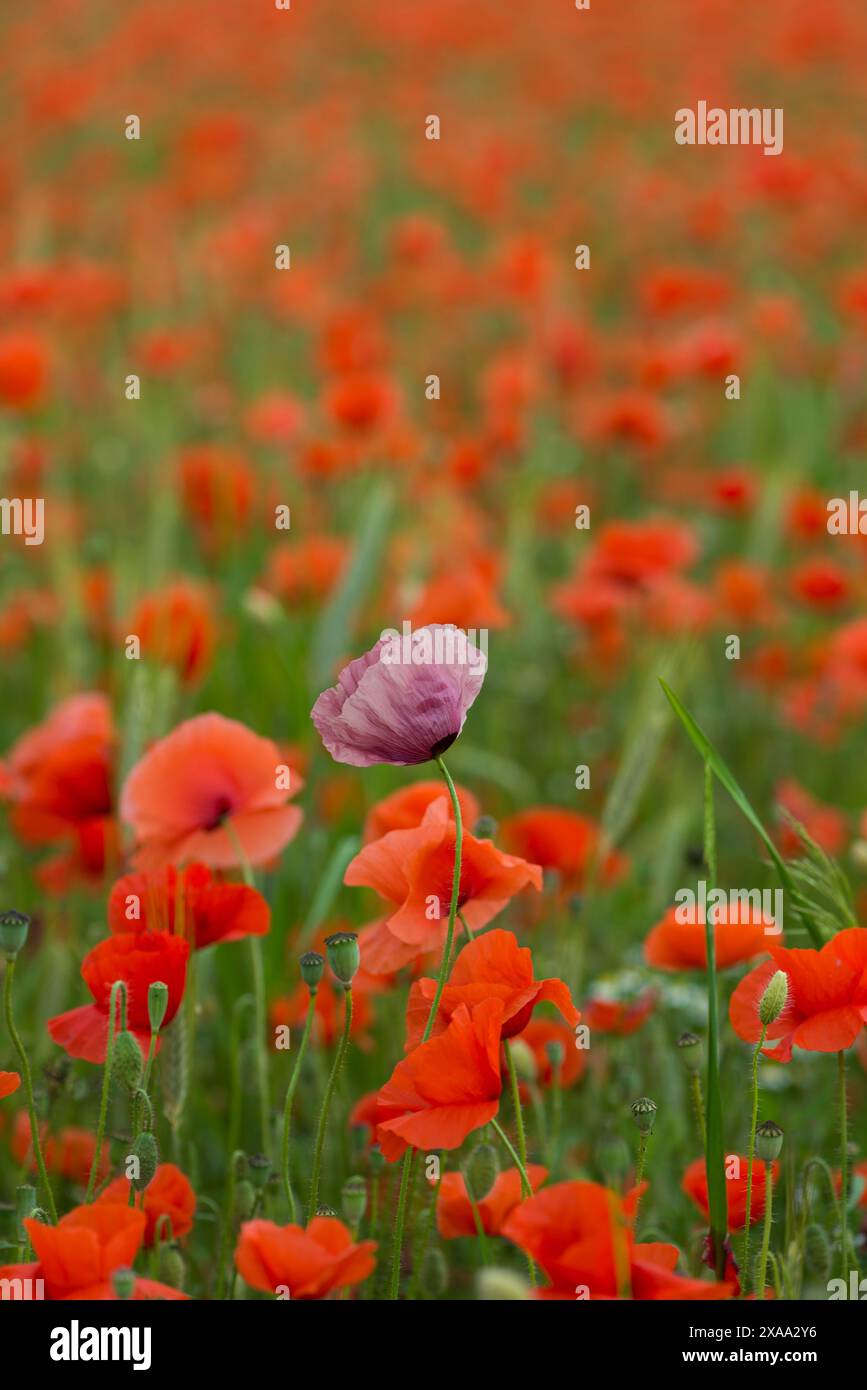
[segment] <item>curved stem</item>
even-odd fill
[[[751,1237],[753,1169],[754,1165],[758,1104],[758,1071],[759,1059],[765,1040],[766,1026],[762,1025],[760,1038],[752,1057],[751,1083],[752,1105],[750,1134],[748,1154],[748,1169],[746,1199],[746,1214],[744,1248],[744,1293],[749,1292],[752,1276],[749,1261]]]
[[[345,993],[344,1028],[327,1083],[319,1118],[314,1153],[314,1157],[307,1216],[308,1223],[315,1214],[318,1202],[322,1160],[329,1111],[338,1076],[348,1048],[352,1019],[352,990],[347,986]]]
[[[293,1224],[296,1220],[296,1204],[290,1177],[290,1134],[292,1105],[300,1074],[303,1060],[308,1044],[315,1012],[317,989],[311,989],[307,1014],[301,1042],[287,1089],[284,1107],[281,1161],[281,1168],[284,1191],[290,1211],[290,1218]]]
[[[519,1172],[521,1178],[522,1196],[526,1198],[533,1195],[532,1188],[524,1164],[502,1128],[496,1118],[493,1118],[490,1123],[507,1150]]]
[[[438,757],[436,760],[447,786],[451,800],[455,824],[455,849],[451,898],[447,934],[435,993],[422,1039],[423,1044],[429,1039],[433,1028],[449,969],[459,899],[463,833],[461,811],[454,783],[442,759]]]
[[[32,1145],[41,1182],[45,1191],[52,1222],[56,1225],[58,1218],[55,1203],[46,1168],[40,1137],[28,1057],[14,1022],[12,1004],[12,992],[14,976],[15,960],[14,956],[7,956],[4,984],[4,1012],[7,1030],[18,1057],[21,1071],[30,1123]]]

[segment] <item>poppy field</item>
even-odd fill
[[[0,1301],[702,1301],[739,1306],[867,1299],[867,92],[867,12],[859,1],[543,0],[530,8],[494,0],[130,0],[52,0],[47,15],[3,9],[0,176],[0,986]]]

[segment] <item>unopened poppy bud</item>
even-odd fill
[[[146,1131],[139,1134],[133,1142],[129,1155],[138,1159],[138,1176],[131,1179],[133,1187],[138,1191],[143,1191],[151,1182],[159,1165],[159,1156],[157,1144],[155,1137],[152,1132]]]
[[[252,1215],[256,1206],[256,1190],[248,1179],[242,1179],[236,1184],[235,1199],[235,1210],[240,1220],[248,1220]]]
[[[254,1187],[260,1190],[264,1190],[270,1176],[272,1167],[270,1159],[265,1154],[258,1153],[247,1156],[247,1170]]]
[[[538,1070],[536,1060],[533,1052],[529,1045],[520,1038],[510,1039],[510,1050],[518,1079],[532,1084],[537,1080]]]
[[[426,1252],[421,1265],[420,1280],[422,1289],[429,1298],[434,1299],[441,1297],[447,1289],[449,1284],[449,1274],[448,1265],[442,1250],[437,1247],[431,1247]]]
[[[176,1289],[182,1289],[186,1271],[186,1265],[179,1246],[175,1242],[163,1244],[160,1249],[159,1266],[159,1277],[162,1282]]]
[[[327,937],[325,943],[328,954],[328,962],[333,973],[345,987],[349,987],[360,966],[360,953],[357,934],[348,932],[338,932]]]
[[[115,1077],[131,1094],[139,1089],[143,1074],[143,1060],[141,1050],[136,1037],[127,1030],[119,1032],[115,1040],[112,1071]]]
[[[501,1267],[492,1267],[477,1271],[476,1279],[476,1295],[479,1300],[490,1301],[529,1301],[532,1297],[532,1291],[528,1282],[512,1271]]]
[[[134,1271],[128,1267],[121,1267],[114,1270],[112,1274],[113,1287],[117,1298],[124,1301],[132,1299],[135,1291],[136,1277]]]
[[[825,1279],[830,1272],[832,1261],[832,1254],[830,1238],[824,1228],[816,1223],[811,1223],[806,1228],[804,1235],[804,1253],[805,1263],[808,1271],[821,1279]]]
[[[483,815],[478,818],[473,827],[472,834],[475,839],[482,839],[493,840],[497,834],[498,826],[498,822],[492,817],[488,815]]]
[[[545,1043],[545,1051],[553,1072],[557,1076],[563,1064],[565,1057],[565,1048],[560,1040],[554,1039]]]
[[[632,1104],[631,1111],[634,1120],[640,1134],[648,1137],[653,1131],[657,1109],[655,1102],[647,1097],[641,1097]]]
[[[624,1177],[632,1165],[632,1154],[628,1145],[621,1136],[612,1134],[602,1138],[596,1146],[596,1161],[599,1168],[612,1186],[615,1179]]]
[[[680,1035],[677,1041],[678,1054],[689,1072],[701,1072],[704,1061],[704,1050],[701,1038],[697,1034],[687,1031]]]
[[[14,957],[23,947],[27,939],[31,918],[13,909],[0,913],[0,948],[8,957]]]
[[[299,962],[302,978],[304,982],[308,987],[311,993],[315,993],[320,983],[325,967],[325,958],[320,954],[313,951],[307,951],[300,957]]]
[[[26,1232],[23,1226],[24,1221],[32,1216],[37,1204],[37,1198],[36,1189],[29,1185],[21,1185],[16,1188],[16,1220],[19,1243],[23,1243],[26,1238]]]
[[[357,1227],[363,1219],[367,1205],[367,1185],[365,1179],[359,1175],[354,1175],[346,1180],[341,1190],[341,1204],[344,1217],[351,1227]]]
[[[497,1152],[493,1145],[483,1142],[475,1145],[462,1166],[467,1189],[473,1201],[477,1203],[484,1199],[491,1190],[499,1174],[499,1162]]]
[[[148,1015],[152,1033],[158,1033],[165,1017],[169,1000],[168,986],[163,981],[155,981],[149,986],[148,995]]]
[[[770,1163],[777,1159],[781,1151],[783,1143],[783,1129],[772,1120],[766,1120],[759,1125],[756,1131],[756,1153],[759,1159],[766,1163]]]
[[[136,1132],[153,1130],[153,1108],[146,1090],[139,1088],[133,1095],[131,1106]]]
[[[788,996],[788,978],[785,972],[777,970],[770,980],[759,1002],[759,1018],[762,1025],[766,1027],[775,1022],[782,1012],[786,1004]]]

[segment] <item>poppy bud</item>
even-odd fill
[[[766,1027],[775,1022],[782,1012],[786,1004],[788,995],[788,978],[785,972],[777,970],[770,980],[759,1002],[759,1018],[762,1025]]]
[[[476,1295],[479,1300],[490,1301],[529,1301],[532,1297],[532,1292],[528,1282],[512,1271],[501,1267],[491,1267],[477,1271],[476,1282]]]
[[[532,1084],[537,1080],[538,1072],[536,1060],[533,1052],[529,1045],[520,1038],[510,1039],[510,1047],[512,1058],[518,1079]]]
[[[759,1125],[756,1131],[756,1153],[759,1159],[766,1163],[770,1163],[777,1159],[781,1151],[783,1142],[783,1129],[772,1120],[766,1120]]]
[[[624,1139],[618,1135],[611,1134],[604,1137],[596,1146],[596,1164],[609,1182],[625,1176],[632,1164],[632,1155],[629,1147]]]
[[[131,1107],[134,1125],[136,1132],[153,1130],[153,1109],[147,1092],[140,1087],[133,1095]]]
[[[357,934],[349,932],[338,932],[327,937],[325,943],[328,954],[328,962],[332,971],[339,981],[348,989],[360,965],[360,954]]]
[[[426,1252],[421,1267],[421,1275],[420,1280],[423,1291],[430,1299],[436,1299],[442,1296],[448,1288],[449,1282],[449,1269],[444,1255],[440,1247],[431,1247]]]
[[[830,1238],[824,1228],[816,1223],[811,1223],[806,1228],[804,1235],[804,1254],[806,1266],[809,1271],[820,1279],[826,1279],[830,1272],[832,1261],[832,1255]]]
[[[143,1191],[151,1182],[159,1165],[159,1157],[157,1143],[154,1135],[150,1131],[145,1131],[136,1136],[129,1154],[138,1159],[139,1176],[131,1180],[136,1191]]]
[[[478,1143],[474,1147],[462,1166],[467,1189],[473,1201],[478,1202],[488,1195],[494,1184],[499,1173],[499,1164],[497,1152],[493,1145],[486,1143]]]
[[[30,918],[26,915],[13,910],[8,910],[0,914],[0,949],[9,957],[15,957],[25,944],[30,926]]]
[[[631,1111],[632,1115],[640,1134],[648,1137],[653,1131],[657,1108],[656,1104],[649,1097],[641,1097],[632,1104]]]
[[[701,1038],[694,1033],[687,1031],[680,1035],[677,1041],[677,1047],[681,1058],[687,1070],[692,1073],[702,1071],[704,1060],[704,1050]]]
[[[169,1000],[168,986],[163,981],[155,981],[150,984],[148,992],[148,1012],[150,1025],[152,1033],[158,1033],[165,1017]]]
[[[545,1044],[545,1051],[554,1073],[558,1073],[563,1064],[565,1057],[565,1049],[561,1041],[556,1039],[550,1041]]]
[[[114,1270],[112,1274],[113,1287],[117,1298],[125,1301],[133,1298],[136,1281],[135,1271],[128,1267],[121,1267]]]
[[[264,1154],[257,1153],[248,1156],[247,1163],[247,1169],[251,1180],[255,1188],[261,1191],[265,1188],[271,1173],[271,1160]]]
[[[176,1289],[182,1289],[186,1271],[186,1265],[179,1246],[173,1242],[162,1244],[160,1251],[159,1264],[159,1277],[162,1282]]]
[[[323,974],[325,965],[325,958],[315,951],[307,951],[300,957],[299,962],[302,977],[312,994],[317,990]]]
[[[341,1190],[341,1204],[344,1217],[351,1227],[356,1228],[363,1219],[367,1205],[367,1185],[364,1178],[359,1175],[354,1175],[347,1179]]]
[[[238,1216],[241,1220],[248,1220],[252,1215],[256,1206],[256,1190],[248,1179],[242,1179],[237,1184],[235,1194],[235,1209]]]
[[[115,1040],[112,1071],[115,1077],[131,1094],[139,1089],[143,1073],[143,1059],[137,1039],[130,1031],[126,1030],[119,1032]]]
[[[498,823],[493,817],[486,815],[481,815],[475,823],[472,830],[472,834],[475,839],[485,839],[492,840],[495,838],[498,828]]]
[[[16,1188],[16,1221],[19,1243],[23,1243],[27,1237],[23,1225],[24,1221],[32,1216],[36,1206],[37,1198],[36,1189],[29,1185],[21,1185]]]

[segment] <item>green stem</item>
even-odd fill
[[[309,1004],[301,1042],[287,1089],[284,1107],[281,1167],[284,1191],[290,1211],[291,1222],[296,1222],[296,1203],[290,1176],[290,1137],[292,1104],[300,1075],[302,1063],[308,1044],[314,1017],[317,992],[315,988],[310,990]]]
[[[524,1164],[502,1128],[495,1117],[490,1122],[495,1131],[509,1153],[519,1172],[521,1180],[523,1198],[533,1196],[532,1189]]]
[[[746,1217],[744,1247],[744,1293],[749,1292],[752,1276],[749,1261],[751,1238],[752,1193],[758,1107],[758,1072],[759,1060],[766,1036],[766,1025],[762,1025],[760,1039],[754,1051],[752,1059],[751,1078],[752,1109],[748,1157],[748,1168],[746,1202]]]
[[[389,1293],[389,1300],[398,1300],[401,1268],[401,1258],[407,1199],[415,1151],[408,1147],[404,1154],[393,1235]]]
[[[838,1053],[839,1098],[841,1157],[841,1178],[839,1208],[840,1216],[841,1270],[842,1278],[847,1285],[849,1274],[848,1268],[849,1254],[848,1221],[848,1191],[849,1187],[848,1168],[849,1164],[848,1143],[848,1125],[845,1056],[845,1051],[841,1049]]]
[[[125,982],[116,980],[111,987],[109,1002],[109,1018],[106,1051],[95,1149],[84,1203],[89,1204],[93,1198],[106,1126],[109,1097],[111,1084],[112,1062],[115,1037],[115,1027],[118,993],[120,993],[123,1007],[126,995]]]
[[[643,1180],[650,1134],[640,1133],[639,1138],[636,1168],[635,1186],[638,1190]],[[633,1232],[637,1234],[641,1195],[639,1190],[636,1196],[633,1218]]]
[[[248,936],[248,947],[253,985],[255,1038],[254,1047],[260,1119],[261,1152],[266,1156],[270,1151],[268,1062],[265,1039],[267,1026],[266,993],[261,941],[259,936]],[[254,875],[236,831],[230,819],[226,819],[225,827],[237,853],[245,886],[255,888]]]
[[[772,1164],[764,1162],[765,1186],[765,1210],[763,1234],[758,1277],[755,1290],[757,1297],[764,1301],[766,1282],[766,1278],[772,1219],[773,1195],[773,1181]]]
[[[219,1243],[217,1288],[216,1293],[216,1301],[224,1300],[226,1288],[226,1273],[231,1229],[234,1212],[238,1164],[246,1157],[241,1150],[234,1150],[230,1160],[227,1190]]]
[[[691,1075],[691,1086],[693,1105],[702,1146],[706,1146],[706,1122],[700,1075],[698,1071],[693,1071]]]
[[[15,965],[15,956],[7,955],[4,985],[4,1012],[7,1031],[18,1056],[24,1088],[30,1123],[32,1145],[41,1181],[46,1194],[49,1212],[53,1223],[57,1223],[58,1217],[53,1195],[48,1176],[41,1144],[29,1063],[26,1052],[14,1022],[12,1004],[12,993]]]
[[[719,1026],[715,936],[713,914],[709,908],[705,911],[705,928],[707,963],[708,1025],[706,1171],[708,1191],[710,1230],[717,1278],[722,1280],[725,1270],[725,1247],[727,1231],[727,1206],[721,1099],[719,1075]],[[713,771],[709,760],[705,765],[704,792],[704,857],[708,875],[708,899],[716,887],[717,869]]]
[[[337,1080],[348,1048],[352,1019],[353,1004],[351,987],[346,987],[345,994],[344,1027],[327,1083],[320,1113],[315,1144],[312,1176],[308,1204],[307,1218],[308,1222],[315,1216],[318,1200],[322,1161],[329,1111]]]
[[[527,1153],[526,1138],[517,1073],[512,1050],[508,1038],[503,1043],[509,1077],[520,1159],[525,1169],[527,1165]]]

